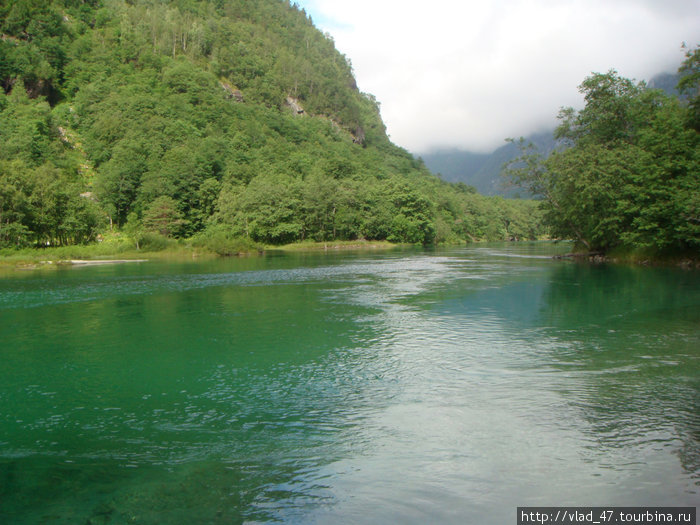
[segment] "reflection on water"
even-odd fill
[[[233,523],[247,520],[334,523],[380,522],[511,523],[517,505],[695,505],[700,487],[700,275],[680,270],[581,265],[548,258],[556,247],[544,243],[419,252],[317,254],[173,265],[85,268],[0,280],[0,358],[5,365],[0,371],[0,523],[56,523]]]

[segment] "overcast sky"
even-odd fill
[[[311,16],[318,28],[333,35],[337,48],[351,60],[360,90],[376,95],[392,141],[416,154],[451,147],[487,152],[501,146],[506,137],[515,137],[554,127],[559,107],[583,105],[577,87],[590,72],[605,72],[614,67],[624,77],[645,80],[660,72],[675,72],[683,58],[680,46],[684,42],[693,47],[700,42],[700,0],[296,0]]]

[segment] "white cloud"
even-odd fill
[[[422,0],[300,0],[320,28],[333,36],[338,49],[351,59],[360,89],[375,95],[382,105],[382,115],[393,141],[417,154],[442,146],[488,151],[502,144],[505,137],[525,134],[553,125],[560,106],[581,105],[577,87],[590,72],[604,72],[614,67],[624,76],[645,80],[659,72],[676,70],[683,57],[679,47],[684,40],[692,47],[700,42],[700,0]]]

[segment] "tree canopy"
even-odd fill
[[[560,124],[554,133],[561,147],[545,159],[522,142],[523,155],[507,167],[506,173],[541,197],[546,222],[555,236],[574,239],[588,250],[606,252],[616,248],[647,249],[657,252],[697,252],[700,248],[700,140],[697,124],[698,90],[698,49],[688,53],[681,69],[680,92],[688,94],[683,100],[619,76],[614,69],[604,74],[596,73],[585,79],[579,88],[584,96],[585,107],[579,111],[563,108],[559,116]]]

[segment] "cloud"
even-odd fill
[[[353,0],[301,0],[317,25],[332,35],[339,50],[351,59],[360,89],[376,96],[382,106],[382,115],[393,141],[417,154],[448,146],[488,152],[502,144],[505,137],[523,135],[553,126],[560,106],[581,106],[577,87],[589,73],[616,69],[625,77],[647,79],[657,73],[676,70],[683,57],[679,47],[684,41],[693,46],[700,43],[700,0],[482,0]]]

